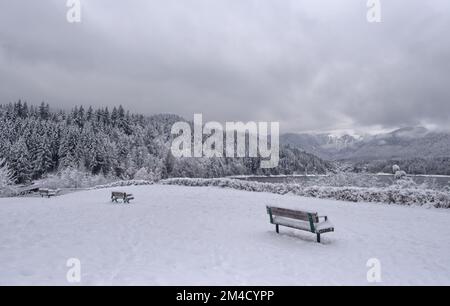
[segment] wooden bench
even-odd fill
[[[130,203],[130,200],[133,200],[134,198],[132,194],[128,194],[125,192],[112,192],[111,197],[111,201],[117,203],[120,198],[123,202],[124,203]]]
[[[320,242],[320,235],[324,233],[330,232],[334,232],[334,227],[328,220],[328,216],[320,216],[316,213],[303,211],[293,210],[284,208],[274,207],[267,206],[267,212],[270,217],[270,222],[276,226],[276,232],[279,233],[279,225],[284,226],[317,234],[317,242],[321,243]],[[320,222],[319,219],[324,219],[324,221]]]
[[[59,190],[56,190],[44,188],[40,188],[39,191],[38,191],[41,196],[41,197],[45,197],[50,198],[52,196],[56,196],[59,192]]]

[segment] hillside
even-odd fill
[[[68,169],[76,170],[93,175],[121,179],[155,179],[171,177],[219,177],[233,175],[264,174],[325,173],[332,169],[332,164],[317,157],[294,148],[284,147],[280,148],[280,158],[279,167],[272,169],[260,169],[260,158],[174,158],[170,150],[172,142],[171,128],[175,122],[187,120],[175,115],[161,114],[146,117],[141,114],[132,114],[121,106],[95,109],[91,107],[76,106],[69,112],[52,110],[49,105],[43,103],[38,107],[19,102],[0,106],[0,161],[4,160],[12,174],[14,183],[21,184],[36,180],[51,174],[60,173]]]
[[[326,134],[284,134],[281,138],[283,143],[305,150],[325,159],[341,160],[346,159],[353,160],[376,159],[392,159],[433,158],[450,157],[450,133],[442,132],[433,132],[420,127],[418,128],[407,128],[399,129],[389,133],[370,135],[366,135],[358,137],[349,135],[337,136]]]
[[[358,170],[367,169],[373,172],[389,171],[393,164],[402,164],[402,169],[410,169],[409,173],[418,174],[446,174],[450,173],[449,161],[450,157],[450,133],[430,131],[420,127],[398,129],[392,132],[374,135],[366,135],[358,137],[349,135],[339,136],[334,136],[326,134],[286,134],[281,136],[281,143],[304,150],[327,160],[343,160],[355,163]]]

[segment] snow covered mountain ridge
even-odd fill
[[[283,143],[299,148],[323,158],[336,160],[343,159],[357,160],[366,159],[416,158],[445,157],[450,156],[450,133],[443,131],[433,131],[423,127],[405,127],[391,132],[372,135],[367,134],[363,135],[335,135],[326,133],[322,134],[284,134],[281,138]]]

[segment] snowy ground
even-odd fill
[[[83,191],[49,199],[27,198],[0,199],[0,285],[25,284],[66,284],[67,259],[75,257],[81,260],[82,285],[138,284],[161,285],[312,285],[345,284],[368,285],[366,274],[368,270],[365,263],[371,258],[377,258],[381,261],[382,284],[450,284],[450,210],[416,208],[376,204],[350,203],[205,187],[191,187],[155,185],[113,188],[133,193],[137,199],[130,206],[109,203],[110,189]],[[328,215],[335,226],[336,232],[323,235],[323,244],[316,244],[314,234],[281,228],[281,235],[276,235],[264,208],[266,204],[318,211],[322,215]]]

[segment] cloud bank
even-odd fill
[[[441,127],[449,128],[450,100],[450,2],[446,0],[381,0],[382,23],[368,23],[366,1],[356,0],[335,1],[331,0],[140,0],[133,1],[82,0],[82,23],[73,25],[66,21],[66,1],[48,0],[36,1],[6,0],[0,3],[0,104],[23,98],[31,103],[49,102],[53,107],[72,108],[75,104],[106,105],[123,105],[132,111],[146,114],[161,113],[175,113],[192,120],[193,113],[203,113],[206,120],[226,121],[241,120],[279,121],[282,131],[389,128],[410,125],[432,124]]]

